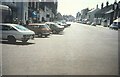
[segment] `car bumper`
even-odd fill
[[[22,41],[23,40],[28,40],[29,39],[34,40],[35,36],[36,35],[23,35]]]
[[[50,35],[52,33],[42,33],[42,35]]]

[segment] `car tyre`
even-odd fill
[[[14,36],[8,36],[8,42],[11,43],[16,43],[16,40]]]
[[[40,37],[42,38],[43,36],[41,33]]]
[[[38,37],[42,37],[42,34],[38,34]]]

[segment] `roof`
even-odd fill
[[[107,6],[102,9],[101,9],[95,13],[97,14],[95,15],[101,15],[106,14],[106,12],[110,13],[109,12],[113,7],[112,3],[111,5]]]
[[[87,13],[89,13],[92,12],[99,9],[100,8],[95,8],[91,10]]]
[[[112,13],[114,10],[111,9],[104,14],[107,14]]]

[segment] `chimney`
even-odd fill
[[[108,0],[106,3],[106,6],[110,5],[109,4]]]
[[[117,3],[117,0],[114,1]]]
[[[98,3],[96,6],[96,9],[98,9]]]
[[[101,7],[102,10],[104,5],[104,4],[102,2]]]

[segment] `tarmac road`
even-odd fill
[[[118,73],[118,31],[113,30],[103,27],[96,27],[83,24],[73,23],[70,27],[66,28],[63,33],[58,35],[56,34],[54,34],[50,36],[47,38],[35,38],[35,40],[31,40],[25,45],[19,42],[13,45],[6,42],[3,42],[2,45],[2,69],[3,75],[117,75]]]

